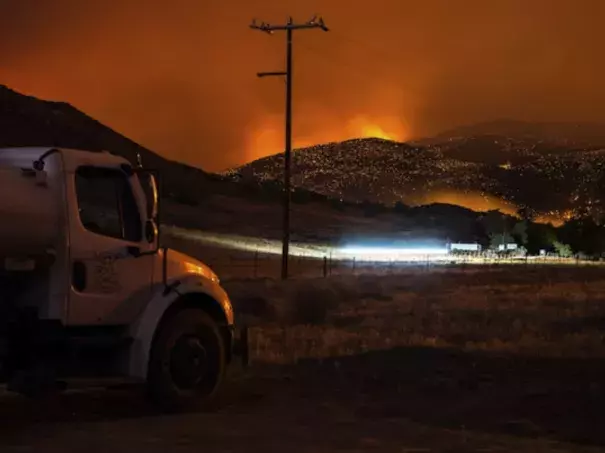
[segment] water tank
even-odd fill
[[[44,255],[56,246],[60,231],[60,198],[56,180],[46,179],[43,172],[39,173],[15,167],[0,167],[0,260],[9,257],[34,256]]]

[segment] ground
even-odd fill
[[[94,451],[131,452],[139,448],[147,452],[240,451],[280,451],[306,452],[339,451],[415,452],[426,451],[521,451],[602,451],[605,446],[605,331],[605,270],[597,267],[576,268],[504,266],[400,271],[389,275],[353,275],[297,280],[287,284],[267,279],[225,281],[225,285],[234,298],[239,320],[251,326],[252,367],[244,371],[235,366],[216,408],[191,414],[167,415],[154,413],[137,389],[118,389],[68,393],[38,404],[7,395],[0,400],[0,451]]]

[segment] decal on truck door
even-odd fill
[[[121,287],[117,270],[115,265],[118,258],[115,255],[107,253],[103,253],[101,254],[96,254],[94,261],[92,262],[93,280],[95,289],[104,294],[114,293],[120,291]]]

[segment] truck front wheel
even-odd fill
[[[165,322],[157,333],[151,348],[147,381],[148,392],[151,399],[163,409],[171,411],[188,409],[200,405],[207,405],[215,396],[224,376],[226,364],[225,343],[217,324],[211,317],[201,310],[195,309],[185,309],[178,312]]]

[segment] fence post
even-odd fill
[[[355,274],[356,268],[356,257],[353,257],[353,261],[352,266],[353,274]]]
[[[327,256],[324,256],[323,261],[323,277],[326,278],[328,273],[328,260]]]
[[[259,256],[258,248],[255,252],[254,257],[254,264],[253,269],[254,267],[253,274],[254,278],[256,279],[258,275],[258,254]]]

